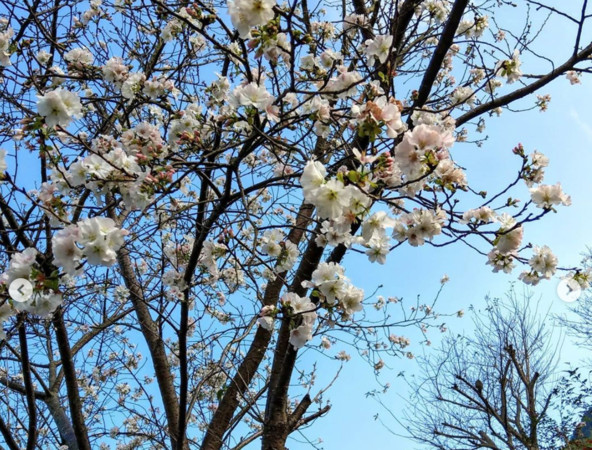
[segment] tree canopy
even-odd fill
[[[516,140],[513,180],[485,193],[453,156],[460,146],[480,145],[485,121],[511,112],[517,100],[544,111],[549,100],[540,89],[558,79],[577,85],[590,69],[589,12],[587,0],[559,7],[552,2],[491,0],[297,1],[256,0],[173,2],[154,0],[4,0],[0,6],[0,174],[0,266],[1,369],[0,430],[8,449],[60,448],[239,449],[257,441],[264,450],[284,449],[289,436],[330,411],[322,388],[312,387],[317,365],[303,365],[298,355],[317,352],[320,362],[338,338],[359,351],[378,372],[389,358],[407,355],[407,342],[397,328],[416,325],[422,332],[439,322],[432,303],[403,308],[396,298],[376,298],[350,281],[347,254],[366,255],[367,271],[404,245],[469,245],[495,273],[522,268],[519,278],[533,285],[562,271],[581,287],[589,286],[588,268],[562,267],[546,243],[523,244],[529,224],[571,203],[559,184],[545,184],[544,173],[549,158]],[[558,57],[540,44],[551,18],[564,24],[566,40]],[[524,183],[530,195],[520,200],[515,193]],[[348,360],[346,352],[331,357]]]

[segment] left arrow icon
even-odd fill
[[[17,302],[25,302],[32,296],[33,292],[33,286],[28,279],[20,278],[14,280],[9,286],[9,294],[12,299]]]

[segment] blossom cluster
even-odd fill
[[[154,192],[172,181],[173,172],[170,167],[160,165],[160,161],[166,156],[168,148],[156,126],[142,122],[123,133],[119,141],[109,136],[100,135],[92,141],[87,156],[79,157],[67,167],[60,167],[51,173],[51,182],[43,185],[38,195],[52,219],[58,218],[65,222],[66,209],[58,195],[70,195],[73,188],[84,187],[90,189],[98,197],[105,193],[116,191],[120,193],[126,207],[131,210],[142,209],[151,201]]]
[[[313,288],[313,296],[318,298],[321,305],[328,308],[340,312],[345,319],[349,318],[356,312],[362,310],[362,302],[364,298],[364,291],[354,286],[345,275],[345,269],[337,263],[330,262],[328,263],[320,263],[312,274],[311,280],[302,282],[303,287]]]
[[[67,127],[73,119],[77,119],[82,117],[82,105],[79,96],[75,93],[60,87],[56,89],[48,92],[42,96],[38,96],[38,100],[37,105],[39,114],[45,118],[45,123],[50,127],[60,126]]]
[[[76,274],[83,258],[91,265],[110,266],[116,262],[117,252],[124,243],[123,237],[128,234],[127,230],[118,229],[111,218],[95,217],[82,220],[76,224],[70,225],[56,233],[52,239],[52,244],[54,255],[53,263],[63,269],[65,273],[72,275]]]
[[[239,32],[240,37],[244,39],[250,37],[251,28],[263,25],[270,21],[274,16],[273,8],[276,4],[276,0],[236,0],[232,1],[228,1],[228,7],[230,16],[233,24]]]
[[[308,297],[301,297],[294,293],[287,293],[282,296],[281,301],[282,306],[288,310],[294,319],[295,325],[291,330],[289,342],[296,349],[303,347],[306,343],[312,339],[313,327],[317,317],[316,306]]]
[[[8,291],[10,286],[15,280],[20,279],[29,281],[33,287],[32,295],[28,298],[20,299],[11,299],[11,301],[4,303],[0,308],[0,339],[5,339],[5,334],[1,323],[7,321],[10,317],[19,312],[26,312],[45,317],[50,315],[63,301],[62,294],[58,288],[56,274],[46,275],[44,274],[38,261],[39,252],[33,247],[23,250],[25,251],[15,253],[11,256],[8,268],[0,276],[0,289]]]

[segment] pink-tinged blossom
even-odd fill
[[[50,127],[54,127],[57,125],[64,127],[68,126],[72,119],[77,119],[82,117],[82,106],[80,102],[79,96],[75,93],[62,88],[58,88],[49,92],[42,96],[37,96],[38,99],[37,104],[39,114],[44,117],[46,124]]]
[[[553,185],[541,185],[537,187],[529,189],[532,201],[540,208],[549,209],[556,205],[563,204],[561,205],[567,206],[571,205],[571,198],[563,192],[560,183]]]
[[[462,223],[467,223],[472,222],[479,223],[490,223],[496,220],[496,214],[489,206],[484,206],[479,208],[466,211],[463,215]]]
[[[260,326],[265,329],[269,331],[273,331],[274,325],[274,318],[276,310],[275,306],[270,305],[266,305],[260,310],[259,317],[257,321]]]
[[[448,159],[443,159],[445,160],[440,161],[435,171],[436,176],[440,179],[443,185],[453,184],[463,189],[467,184],[466,177],[464,171],[460,168],[456,166],[452,160]]]
[[[334,247],[340,244],[348,245],[351,241],[352,236],[350,235],[351,223],[343,221],[330,221],[326,220],[322,222],[322,226],[320,232],[315,241],[318,246],[323,247],[329,245]]]
[[[35,248],[27,248],[22,252],[14,253],[11,257],[9,267],[0,277],[0,282],[4,283],[8,285],[17,278],[29,278],[32,266],[35,263],[38,252]]]
[[[331,134],[331,128],[329,124],[326,124],[320,121],[316,121],[314,124],[313,130],[315,134],[316,135],[324,139],[328,139]]]
[[[3,176],[7,169],[6,156],[6,152],[4,149],[0,149],[0,180],[2,176]]]
[[[580,77],[581,73],[573,70],[571,70],[566,72],[566,77],[569,81],[571,85],[580,84],[581,82]]]
[[[324,183],[327,172],[324,166],[320,161],[308,161],[304,169],[300,181],[305,199],[310,202],[316,197],[316,193],[323,183]]]
[[[290,67],[290,61],[291,45],[286,34],[284,33],[278,33],[275,37],[267,39],[263,43],[261,50],[265,58],[274,63],[278,63],[280,59],[288,67]]]
[[[343,21],[343,31],[347,32],[351,36],[355,35],[356,31],[360,28],[362,28],[368,23],[368,19],[365,15],[359,14],[352,14],[345,17]]]
[[[505,273],[510,273],[514,267],[514,254],[503,254],[495,248],[489,252],[488,256],[488,260],[487,264],[493,266],[493,272],[497,273],[501,270]]]
[[[381,64],[384,64],[389,54],[392,50],[393,36],[391,35],[377,35],[374,39],[370,39],[366,40],[364,44],[365,46],[364,50],[365,54],[369,57],[368,62],[368,66],[373,66],[375,59],[379,60]]]
[[[249,84],[236,87],[234,91],[233,91],[229,100],[231,105],[235,107],[244,106],[251,106],[261,111],[265,111],[268,106],[274,101],[274,97],[266,90],[265,86],[259,85],[254,82],[249,83]]]
[[[424,244],[426,239],[430,240],[437,235],[441,233],[442,226],[446,219],[445,213],[441,210],[436,211],[428,210],[421,210],[417,209],[410,213],[401,215],[394,225],[393,237],[401,242],[407,240],[410,245],[415,246],[419,246]]]
[[[398,137],[396,136],[406,128],[401,119],[399,104],[393,99],[387,100],[384,95],[372,101],[368,101],[364,104],[360,105],[356,104],[352,106],[352,114],[355,119],[359,123],[370,120],[372,120],[377,123],[382,122],[386,125],[387,136],[391,138]]]
[[[77,269],[83,257],[83,251],[76,245],[76,241],[81,239],[80,233],[78,227],[75,225],[71,225],[57,232],[52,239],[52,245],[54,257],[53,263],[57,266],[63,268],[64,272],[70,275],[73,275],[77,273]]]
[[[360,85],[363,78],[357,71],[348,71],[347,66],[339,66],[337,69],[339,73],[338,77],[330,79],[323,93],[331,94],[335,94],[338,98],[343,99],[349,96],[356,94],[358,85]]]
[[[498,231],[498,235],[496,247],[499,252],[503,254],[509,254],[515,252],[519,247],[522,241],[523,235],[523,228],[519,226],[510,231],[506,231],[503,227]]]
[[[105,64],[102,68],[103,78],[107,81],[114,84],[120,88],[122,84],[127,78],[129,73],[129,67],[124,64],[123,60],[119,57],[111,57]]]
[[[535,246],[533,250],[534,250],[534,254],[529,261],[529,264],[532,268],[535,271],[542,277],[546,279],[550,279],[555,272],[558,264],[558,258],[553,254],[548,246],[538,247]]]
[[[8,28],[8,29],[0,34],[0,65],[5,67],[11,65],[10,56],[11,55],[10,48],[12,38],[14,35],[14,31],[12,28]]]
[[[406,132],[401,143],[398,144],[395,149],[395,160],[403,173],[411,180],[421,177],[427,170],[426,162],[425,158],[428,152],[432,152],[439,158],[437,153],[441,153],[443,157],[447,157],[447,150],[455,142],[450,132],[442,130],[439,126],[433,125],[420,124],[411,131]]]
[[[174,92],[174,84],[171,80],[167,80],[167,79],[163,77],[161,78],[154,78],[151,80],[146,80],[143,87],[142,92],[143,94],[152,99],[155,100],[163,96],[168,92]]]
[[[128,234],[127,230],[118,229],[111,218],[96,217],[78,222],[80,232],[80,239],[79,243],[83,246],[83,253],[89,263],[93,265],[110,266],[116,262],[117,252],[120,249],[124,242],[123,238]]]
[[[331,119],[331,107],[329,101],[318,96],[313,96],[303,103],[302,108],[302,114],[311,114],[316,113],[316,119],[327,121]]]
[[[79,69],[83,67],[91,66],[94,60],[92,53],[86,48],[76,48],[71,50],[64,55],[64,59],[68,62],[70,66]]]
[[[317,316],[315,304],[311,302],[308,297],[301,297],[294,293],[287,293],[282,296],[281,301],[283,306],[289,308],[294,316],[300,317],[301,322],[299,326],[292,330],[291,330],[289,342],[296,349],[302,348],[306,343],[312,339],[312,330]]]
[[[499,61],[496,66],[494,72],[498,75],[506,78],[509,85],[521,78],[522,74],[521,69],[520,71],[521,62],[519,58],[520,54],[519,50],[515,49],[513,53],[512,58],[508,60]]]
[[[423,150],[434,150],[442,148],[450,148],[454,143],[454,138],[450,132],[436,125],[432,125],[420,124],[413,129],[413,131],[406,133],[406,137],[408,137],[411,144],[412,144]]]
[[[252,27],[264,25],[274,18],[274,13],[273,8],[276,4],[276,0],[237,0],[233,1],[228,1],[229,14],[233,25],[238,31],[241,38],[246,39],[250,37],[250,31]]]
[[[316,319],[316,312],[313,318],[311,313],[311,315],[303,315],[302,324],[295,329],[291,330],[290,334],[289,343],[297,350],[303,347],[308,341],[312,340],[312,328],[314,324],[314,320]]]
[[[392,102],[388,102],[383,106],[382,111],[382,120],[384,121],[387,128],[387,136],[390,138],[396,138],[400,132],[404,130],[405,126],[402,121],[400,112],[399,107],[396,103]]]

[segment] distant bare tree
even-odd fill
[[[412,409],[406,413],[406,427],[413,438],[437,449],[556,449],[565,447],[582,415],[576,412],[566,419],[561,412],[561,405],[571,404],[573,413],[579,406],[574,403],[576,379],[574,371],[562,378],[556,370],[560,341],[552,334],[548,315],[542,315],[531,306],[534,302],[528,293],[521,301],[512,290],[506,300],[488,299],[484,310],[474,310],[473,319],[475,330],[472,336],[449,336],[439,349],[420,361],[422,375],[411,382],[415,390],[410,402]],[[578,394],[589,395],[580,390]]]

